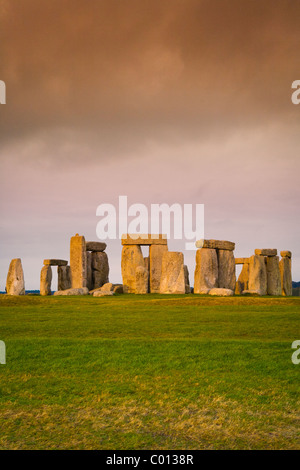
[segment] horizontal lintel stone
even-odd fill
[[[64,266],[68,265],[68,261],[59,259],[45,259],[43,263],[44,263],[45,266]]]
[[[101,252],[105,250],[107,246],[107,244],[103,242],[91,241],[86,241],[86,251],[97,252]]]
[[[249,258],[235,258],[235,263],[236,265],[243,264],[249,264]]]
[[[285,250],[286,251],[281,251],[280,253],[281,257],[286,257],[291,258],[292,256],[292,255],[291,251]]]
[[[163,234],[123,234],[121,239],[122,245],[167,245],[167,235]]]
[[[277,256],[277,249],[255,249],[255,255],[264,256]]]
[[[235,248],[235,243],[233,242],[222,240],[206,239],[197,240],[195,244],[197,248],[201,248],[216,249],[233,251]]]

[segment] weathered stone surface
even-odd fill
[[[168,249],[167,245],[152,245],[149,249],[150,273],[150,293],[160,293],[160,285],[162,269],[162,258],[164,254]]]
[[[219,240],[210,239],[210,240],[203,239],[201,240],[197,240],[195,244],[197,248],[217,249],[233,251],[235,248],[235,243],[229,241]]]
[[[91,241],[87,241],[86,244],[86,249],[87,251],[96,252],[102,252],[106,250],[107,244],[103,242],[99,242],[95,241],[96,242]]]
[[[291,296],[292,294],[292,284],[291,263],[291,258],[287,257],[284,257],[280,260],[279,265],[281,278],[282,294],[284,296]]]
[[[207,294],[210,289],[218,287],[218,262],[217,253],[215,249],[203,248],[196,251],[196,265],[194,277],[194,294]]]
[[[111,291],[106,291],[96,290],[93,294],[94,297],[98,297],[111,296],[115,294]]]
[[[85,288],[72,288],[65,290],[58,291],[54,292],[54,295],[57,296],[77,295],[88,295],[89,293],[89,291],[87,287],[83,287]]]
[[[44,296],[51,295],[51,290],[52,272],[51,265],[44,265],[41,271],[40,278],[40,295]]]
[[[292,255],[291,251],[285,250],[280,252],[281,257],[286,257],[291,258],[292,256]]]
[[[149,277],[149,273],[147,269],[143,266],[138,266],[136,269],[136,283],[135,294],[147,294],[148,292]]]
[[[236,283],[235,292],[235,294],[240,295],[244,292],[242,291],[248,290],[249,282],[249,263],[245,263],[243,266],[243,267]]]
[[[255,249],[255,255],[262,256],[276,256],[277,254],[277,249]]]
[[[136,267],[140,266],[144,267],[144,260],[142,252],[140,246],[136,245],[127,245],[123,247],[122,252],[121,265],[123,284],[123,289],[124,293],[135,293],[136,287]]]
[[[185,292],[186,294],[190,294],[191,292],[191,290],[189,278],[189,273],[187,265],[184,265],[184,269],[185,285]]]
[[[249,288],[248,290],[252,292],[256,292],[260,295],[267,295],[267,273],[265,260],[263,256],[259,255],[254,255],[250,257],[249,270]]]
[[[220,288],[229,289],[233,291],[235,290],[236,279],[235,268],[235,260],[234,256],[233,251],[225,250],[217,250],[218,264],[218,287]]]
[[[70,289],[71,287],[71,273],[70,266],[59,266],[57,267],[58,279],[58,287],[57,289],[58,291]]]
[[[278,256],[270,256],[272,257],[267,257],[267,262],[266,266],[267,270],[267,294],[277,296],[281,295],[281,289],[282,291],[281,283],[281,279],[279,265],[279,260]]]
[[[122,245],[167,245],[167,236],[163,234],[123,234],[121,239]]]
[[[93,283],[93,287],[94,289],[100,287],[109,282],[109,266],[107,254],[104,252],[92,252],[92,263]]]
[[[107,283],[105,283],[101,288],[100,287],[101,291],[105,292],[106,291],[113,291],[113,284],[109,282]]]
[[[234,294],[233,290],[225,288],[214,288],[209,291],[209,295],[218,296],[233,296]]]
[[[162,262],[162,270],[160,286],[160,293],[165,294],[185,294],[186,288],[185,283],[184,260],[183,253],[177,252],[170,252],[166,251],[163,255]]]
[[[235,258],[235,263],[236,265],[243,264],[249,264],[249,258]]]
[[[70,243],[70,262],[71,276],[72,288],[80,288],[87,287],[87,258],[86,245],[84,236],[79,236],[77,233],[76,236],[72,237]]]
[[[64,266],[68,265],[68,261],[64,260],[56,259],[45,259],[43,263],[46,266]]]
[[[114,284],[113,287],[113,293],[119,294],[123,294],[123,285],[121,284]]]
[[[6,290],[7,294],[12,295],[25,295],[25,287],[24,276],[21,259],[17,258],[18,259],[12,259],[9,268],[6,283]]]
[[[88,251],[87,252],[87,286],[89,290],[93,289],[94,285],[93,284],[93,278],[92,261],[92,253]]]

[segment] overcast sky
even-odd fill
[[[0,0],[0,79],[6,82],[8,104],[0,106],[1,216],[0,290],[3,291],[10,258],[22,257],[27,289],[39,289],[39,275],[43,259],[53,257],[69,259],[69,238],[76,233],[84,234],[88,240],[96,240],[96,207],[102,203],[117,203],[119,195],[128,195],[128,203],[180,203],[205,204],[205,237],[230,240],[236,243],[236,256],[250,256],[256,248],[288,249],[293,252],[293,280],[300,281],[299,203],[300,107],[291,103],[292,81],[299,79],[300,2],[280,0],[79,0]],[[117,241],[108,243],[112,282],[120,282],[121,244]],[[193,279],[195,252],[183,252]],[[184,243],[169,242],[169,249],[184,251]]]

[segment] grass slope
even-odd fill
[[[7,349],[7,365],[0,365],[0,449],[291,449],[300,448],[300,367],[291,363],[291,343],[300,337],[300,298],[218,298],[196,296],[127,295],[101,298],[85,297],[18,297],[0,296],[0,339],[5,341]]]

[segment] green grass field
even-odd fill
[[[294,365],[291,360],[293,340],[300,339],[300,298],[252,298],[248,297],[220,298],[193,295],[181,296],[152,295],[142,296],[131,295],[97,298],[89,296],[77,297],[45,297],[35,296],[13,297],[0,295],[0,340],[5,341],[7,349],[7,364],[0,367],[0,449],[254,449],[300,449],[300,365]]]

